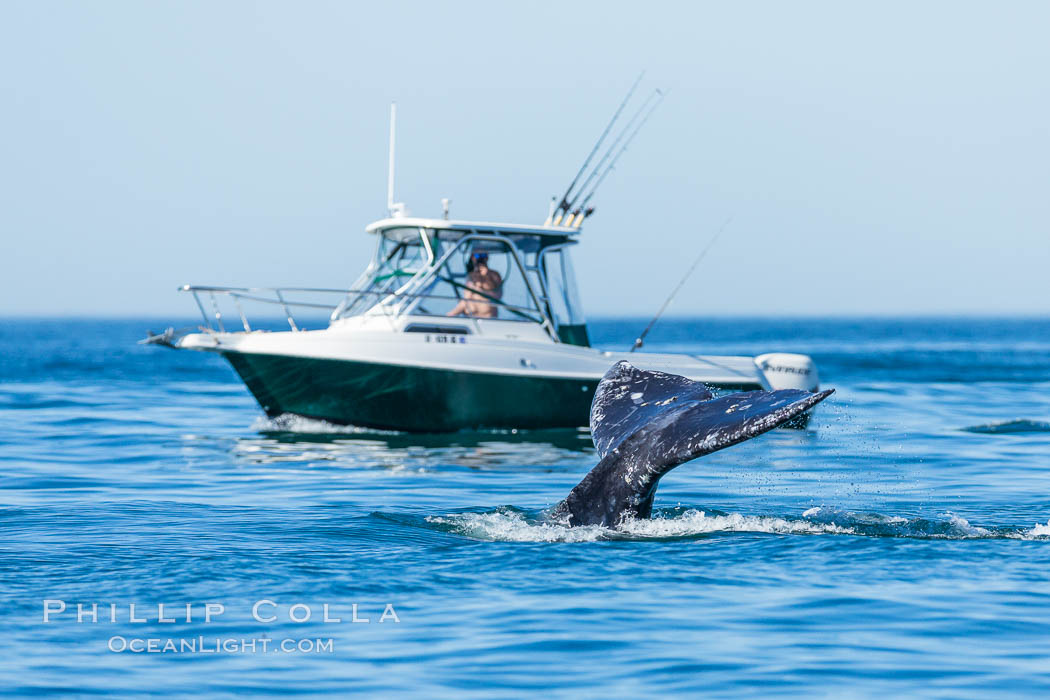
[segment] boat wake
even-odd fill
[[[1035,433],[1041,433],[1050,432],[1050,423],[1046,422],[1023,419],[979,425],[963,428],[964,431],[973,433],[992,434]]]
[[[352,454],[358,446],[370,450],[380,444],[392,449],[424,448],[431,450],[444,450],[440,453],[432,452],[431,457],[441,456],[439,461],[474,467],[484,465],[497,466],[552,465],[580,454],[594,453],[589,431],[581,429],[549,429],[527,430],[505,429],[481,429],[441,433],[416,433],[376,429],[350,425],[342,425],[289,413],[273,418],[258,418],[251,429],[263,437],[263,441],[244,440],[255,453],[261,446],[268,450],[275,444],[290,446],[323,443],[344,448]],[[419,466],[424,468],[434,466],[421,457],[422,462]],[[294,451],[282,455],[282,459],[294,455]]]
[[[1046,525],[1037,524],[1030,528],[974,526],[958,515],[946,512],[942,519],[908,518],[842,510],[830,507],[811,508],[796,518],[695,510],[668,509],[655,513],[652,519],[627,521],[616,530],[598,526],[570,527],[544,519],[542,513],[535,515],[511,507],[502,507],[493,511],[478,513],[463,513],[426,517],[427,523],[449,533],[480,540],[504,542],[580,542],[604,540],[651,540],[690,539],[725,533],[758,533],[776,535],[846,535],[872,537],[963,540],[980,539],[1050,540],[1050,520]]]
[[[336,435],[400,435],[399,431],[387,431],[350,425],[343,425],[290,413],[285,413],[273,418],[260,417],[256,420],[251,429],[256,432],[266,434]]]

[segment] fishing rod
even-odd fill
[[[609,146],[594,168],[585,179],[571,201],[565,202],[568,206],[567,212],[575,208],[577,203],[600,172],[626,136],[630,133],[632,128],[647,109],[654,99],[658,102],[661,91],[656,88],[646,99]]]
[[[633,353],[637,349],[643,346],[645,336],[649,333],[674,298],[718,239],[721,234],[733,219],[731,215],[716,232],[705,248],[701,252],[678,284],[664,302],[657,313],[653,318],[648,325],[635,341],[629,352]]]
[[[572,225],[575,220],[578,225],[593,212],[593,208],[588,209],[587,205],[609,173],[614,169],[617,161],[628,148],[630,144],[663,99],[667,93],[657,89],[651,97],[655,99],[637,126],[624,143],[622,147],[601,174],[579,206],[575,208],[566,225]],[[641,115],[640,111],[636,116]]]
[[[555,211],[560,209],[562,214],[558,216],[559,222],[563,214],[568,212],[571,206],[568,202],[569,197],[580,178],[589,166],[591,161],[598,151],[625,107],[630,100],[645,74],[644,69],[639,75],[629,90],[608,124],[567,189]]]

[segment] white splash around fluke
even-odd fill
[[[514,542],[589,542],[605,540],[654,540],[688,538],[727,533],[747,533],[777,535],[838,535],[935,540],[997,539],[1050,540],[1050,522],[1030,528],[990,528],[975,526],[956,514],[946,513],[939,519],[910,518],[847,511],[823,506],[808,509],[797,518],[769,515],[748,515],[737,513],[708,512],[696,509],[655,514],[651,519],[627,520],[616,529],[597,526],[570,527],[542,516],[532,517],[521,511],[505,508],[482,513],[463,513],[427,517],[426,521],[454,534],[485,541]]]

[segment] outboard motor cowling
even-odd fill
[[[815,364],[811,358],[806,355],[786,353],[768,353],[755,357],[756,364],[765,377],[772,390],[785,389],[797,389],[809,391],[816,391],[819,387],[819,378]]]

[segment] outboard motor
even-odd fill
[[[765,377],[771,390],[786,389],[797,389],[809,391],[816,391],[819,387],[819,378],[815,364],[809,356],[799,354],[781,353],[767,353],[756,357],[754,361]]]

